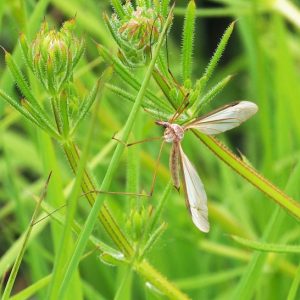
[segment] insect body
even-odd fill
[[[248,101],[240,101],[222,107],[204,116],[200,117],[181,125],[173,123],[175,118],[172,118],[168,121],[156,121],[155,124],[165,127],[164,136],[165,142],[172,143],[172,148],[170,158],[170,171],[175,188],[179,189],[180,185],[180,168],[181,170],[181,176],[186,199],[186,203],[194,223],[198,229],[204,232],[208,232],[209,228],[207,202],[207,197],[201,180],[196,170],[185,154],[181,146],[181,142],[184,136],[185,131],[189,129],[196,129],[207,135],[215,135],[231,129],[238,126],[256,113],[258,109],[256,104]]]

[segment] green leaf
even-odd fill
[[[97,96],[98,90],[102,91],[103,88],[105,83],[109,80],[112,75],[112,68],[108,68],[102,75],[100,79],[96,82],[94,86],[91,90],[87,97],[82,101],[78,110],[78,115],[71,131],[71,134],[74,133],[77,128],[79,124],[85,117],[89,111]]]
[[[241,245],[251,249],[265,252],[286,253],[294,253],[299,254],[300,252],[300,245],[294,245],[276,244],[264,243],[256,241],[250,240],[233,235],[229,236],[235,241]]]
[[[203,75],[206,79],[206,83],[209,80],[212,75],[214,70],[218,63],[224,51],[230,37],[233,31],[234,26],[235,22],[232,22],[223,35],[219,44],[216,50],[207,67]]]
[[[120,60],[113,56],[110,51],[109,51],[104,47],[101,45],[97,45],[97,48],[100,54],[104,59],[108,63],[113,65],[114,69],[119,76],[128,84],[137,91],[138,91],[141,85],[141,84],[135,77],[120,61]],[[164,111],[170,112],[174,111],[166,101],[160,101],[162,100],[155,95],[155,94],[148,90],[145,93],[145,95],[155,106],[158,110],[160,109]]]
[[[191,79],[192,67],[193,44],[194,40],[195,24],[195,14],[196,6],[194,0],[191,0],[188,5],[186,12],[184,23],[183,35],[182,42],[182,74],[184,83],[187,80]]]
[[[33,73],[33,70],[32,57],[29,57],[29,53],[30,53],[29,49],[29,45],[28,44],[24,33],[21,33],[20,36],[19,40],[21,47],[22,53],[25,59],[25,61],[27,65]]]
[[[167,229],[167,225],[164,221],[150,236],[140,254],[140,257],[138,258],[142,259],[150,252],[154,245],[159,239],[165,231]]]
[[[287,300],[296,300],[297,298],[297,292],[299,288],[300,284],[300,266],[299,264],[296,275],[293,280],[291,287],[290,287],[288,295]]]
[[[51,278],[51,275],[47,275],[49,276],[44,277],[33,284],[25,288],[18,293],[9,298],[11,300],[22,300],[27,299],[34,298],[33,296],[39,291],[46,288],[47,284],[48,285]]]
[[[205,105],[209,104],[217,94],[221,92],[226,86],[228,84],[232,77],[231,74],[223,79],[214,86],[203,96],[197,100],[195,102],[191,109],[192,113],[192,116],[196,116],[199,115],[199,114]]]
[[[133,103],[135,100],[135,96],[132,94],[128,92],[127,92],[123,89],[113,85],[107,83],[104,85],[108,88],[107,89],[111,91],[115,94]],[[159,113],[159,112],[165,115],[168,115],[163,113],[162,112],[157,110],[157,108],[152,102],[147,99],[146,98],[143,102],[142,107],[146,110],[150,112],[155,111]],[[171,115],[170,113],[169,116]]]
[[[169,8],[170,0],[161,0],[161,14],[166,18],[168,14]]]
[[[123,18],[125,15],[125,13],[120,0],[111,0],[111,4],[113,7],[116,13],[118,14],[119,18]]]
[[[104,21],[112,36],[118,45],[121,51],[123,50],[128,51],[132,50],[129,44],[125,42],[121,39],[119,34],[117,34],[116,29],[113,25],[113,24],[109,17],[105,12],[103,15],[103,17]]]
[[[55,128],[39,117],[39,115],[36,111],[35,112],[33,107],[31,106],[27,109],[23,106],[16,100],[12,98],[1,90],[0,91],[0,96],[25,117],[39,127],[47,132],[52,136],[58,139],[60,139],[60,137]]]
[[[11,73],[19,88],[23,95],[34,105],[38,107],[41,109],[40,105],[32,94],[28,85],[23,75],[20,70],[14,62],[11,54],[5,51],[5,60],[8,67],[11,72]]]

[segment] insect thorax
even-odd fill
[[[179,142],[183,139],[184,135],[184,130],[180,125],[176,124],[168,124],[164,132],[164,138],[166,142],[170,143],[175,142]]]

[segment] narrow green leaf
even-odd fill
[[[119,17],[119,18],[123,18],[125,15],[125,13],[120,0],[111,0],[111,4],[113,7],[115,11]]]
[[[48,58],[46,69],[47,67],[46,75],[48,86],[49,91],[51,95],[55,95],[56,93],[57,87],[56,80],[54,72],[54,62],[52,61],[50,55]]]
[[[100,260],[104,263],[110,266],[120,266],[126,264],[124,263],[128,263],[128,261],[127,261],[122,253],[110,252],[103,252],[99,257]]]
[[[195,14],[196,6],[194,0],[191,0],[188,5],[186,12],[184,23],[183,35],[182,40],[182,71],[183,81],[189,80],[191,79],[192,67],[193,44],[194,40],[195,26]]]
[[[251,249],[266,252],[287,253],[295,253],[299,254],[300,252],[300,245],[292,245],[276,244],[264,243],[243,238],[237,236],[231,235],[230,237],[235,241],[243,246],[247,247]]]
[[[297,298],[297,294],[300,284],[300,266],[299,264],[296,275],[294,278],[288,294],[287,300],[296,300]]]
[[[29,45],[28,44],[24,33],[21,33],[20,36],[19,40],[21,47],[22,53],[25,59],[25,61],[27,65],[33,73],[33,70],[32,57],[29,57],[29,53],[30,53],[29,49]]]
[[[150,236],[140,254],[140,259],[142,259],[150,252],[154,245],[159,239],[165,231],[167,229],[167,225],[164,221]]]
[[[241,299],[250,300],[253,296],[253,294],[257,286],[258,279],[261,277],[264,265],[267,259],[267,252],[256,252],[252,255],[251,259],[233,292],[231,299],[237,300]],[[283,213],[278,205],[273,211],[263,235],[262,240],[272,240],[278,231],[280,222],[282,221]]]
[[[5,53],[5,59],[6,63],[12,74],[16,82],[22,93],[28,101],[29,101],[35,106],[38,111],[46,116],[46,114],[43,110],[38,102],[32,94],[28,85],[28,84],[24,78],[24,77],[20,70],[14,62],[10,53],[6,52]]]
[[[228,281],[233,279],[239,276],[243,273],[244,269],[243,267],[241,268],[236,268],[231,270],[218,272],[212,274],[208,274],[197,276],[193,276],[192,278],[188,278],[177,280],[176,283],[180,288],[187,290],[206,288],[210,287],[214,285],[218,285],[224,282],[224,283],[228,283]]]
[[[64,137],[67,137],[69,132],[69,115],[68,110],[69,100],[67,95],[65,91],[61,92],[59,100],[59,107],[61,115],[62,126],[63,132]]]
[[[76,53],[75,57],[73,58],[73,62],[71,67],[69,68],[73,70],[75,68],[83,54],[84,53],[86,44],[84,39],[82,38],[81,37],[79,48],[78,46],[78,51]],[[72,73],[70,72],[68,73],[67,71],[67,74],[71,74],[66,78],[69,79],[71,77]],[[70,52],[68,55],[70,56]],[[71,58],[70,60],[72,60]]]
[[[136,6],[143,7],[147,6],[146,5],[146,0],[136,0]]]
[[[120,49],[121,50],[130,51],[131,49],[129,44],[125,42],[121,39],[120,38],[119,33],[118,35],[115,28],[114,28],[112,23],[109,17],[105,12],[103,15],[103,17],[104,21],[111,34],[118,45]]]
[[[153,71],[152,75],[154,79],[160,88],[164,95],[168,101],[168,104],[173,107],[172,112],[174,113],[183,100],[187,95],[183,89],[183,87],[179,86],[176,81],[172,87],[170,83],[162,74],[156,67]],[[183,118],[185,114],[183,112],[182,116]]]
[[[80,123],[86,116],[97,96],[98,90],[102,91],[103,88],[105,83],[109,80],[112,75],[112,69],[108,68],[102,75],[100,79],[96,82],[94,86],[91,90],[87,97],[82,101],[78,110],[79,114],[76,119],[75,123],[72,128],[71,133],[74,133]]]
[[[204,76],[206,77],[206,82],[209,80],[212,75],[214,70],[218,63],[224,51],[230,37],[234,28],[234,26],[235,22],[232,22],[223,35],[219,44],[216,50],[207,67],[203,75]]]
[[[16,100],[12,98],[1,90],[0,91],[0,96],[25,117],[39,127],[47,132],[53,137],[57,138],[59,141],[60,137],[54,127],[47,123],[45,120],[41,119],[39,115],[30,104],[27,101],[28,107],[29,105],[28,109],[22,105]]]
[[[214,86],[203,96],[202,97],[197,99],[191,109],[192,112],[192,116],[196,116],[200,113],[204,106],[210,103],[216,95],[220,93],[226,86],[228,84],[232,77],[231,74],[223,79]]]
[[[150,0],[145,0],[146,7],[148,8],[152,8],[152,4],[153,6],[154,4],[155,9],[157,9],[158,1],[157,0],[153,0],[153,4],[152,3],[152,1]]]
[[[119,76],[128,84],[137,91],[138,91],[141,85],[140,83],[130,71],[115,57],[104,47],[101,45],[97,45],[98,50],[100,54],[104,59],[106,62],[113,65],[114,69]],[[173,110],[170,106],[167,101],[160,101],[162,100],[155,95],[155,94],[148,90],[147,90],[145,94],[145,95],[159,110],[160,108],[164,111],[167,111],[172,112]]]
[[[151,225],[149,226],[150,230],[150,232],[154,230],[154,229],[157,225],[160,217],[165,206],[167,199],[168,199],[173,187],[173,183],[170,179],[166,187],[165,188],[163,193],[160,199],[154,214],[151,220]]]
[[[23,290],[9,298],[11,300],[21,300],[34,298],[33,296],[39,291],[43,289],[48,285],[51,278],[51,275],[47,275],[49,276],[44,277],[33,284],[23,289]]]
[[[166,18],[168,14],[169,8],[170,0],[161,0],[161,14]]]
[[[61,80],[62,81],[58,83],[57,91],[61,91],[69,79],[72,78],[72,71],[75,66],[79,60],[84,51],[84,47],[82,44],[81,47],[77,53],[76,58],[75,56],[76,61],[72,62],[72,56],[70,52],[71,51],[68,51],[67,56],[67,65],[65,69],[65,73]]]
[[[132,298],[131,292],[132,288],[133,275],[133,271],[130,265],[129,264],[123,271],[123,277],[120,283],[114,298],[114,300],[131,300]]]
[[[18,101],[12,98],[4,92],[5,91],[0,90],[0,96],[25,117],[32,122],[38,126],[42,128],[36,119],[25,109],[24,108]]]
[[[155,68],[153,71],[152,75],[154,79],[160,88],[164,95],[167,99],[170,104],[176,109],[176,106],[172,103],[174,102],[170,95],[170,92],[171,88],[165,77],[159,72],[161,71]]]
[[[23,99],[23,103],[22,104],[24,107],[32,116],[38,123],[38,126],[44,129],[47,133],[53,137],[57,138],[58,140],[60,139],[60,135],[59,134],[53,125],[48,122],[48,120],[45,120],[43,117],[31,103],[26,100],[28,99]]]

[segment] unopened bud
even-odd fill
[[[73,18],[72,20],[65,22],[59,31],[55,30],[49,30],[48,23],[44,22],[31,45],[31,47],[26,47],[24,40],[24,38],[20,39],[24,56],[29,60],[28,64],[32,67],[33,71],[51,94],[60,92],[65,84],[72,76],[73,70],[83,52],[84,42],[73,33],[75,22]]]

